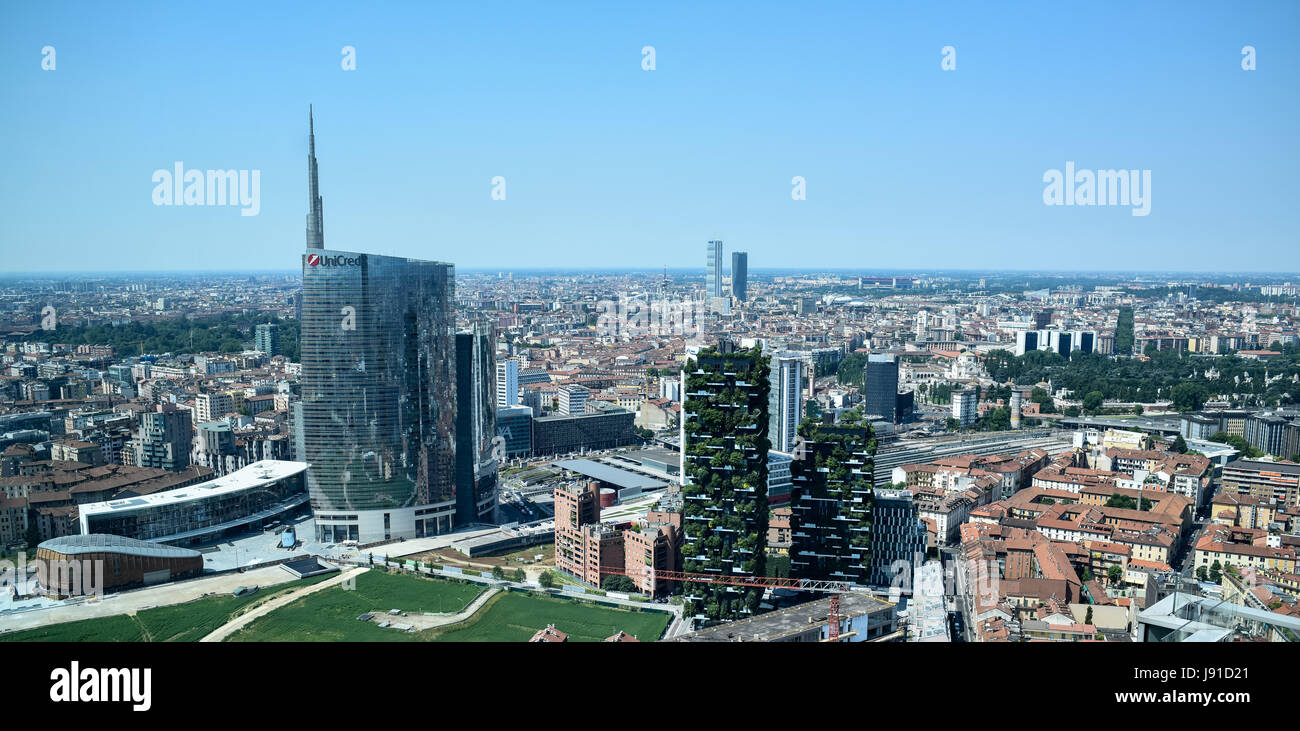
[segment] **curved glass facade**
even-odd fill
[[[451,264],[323,249],[307,251],[302,258],[304,286],[301,345],[302,379],[302,458],[309,463],[308,486],[320,537],[325,540],[351,539],[365,541],[435,534],[451,529],[455,497],[456,366],[455,361],[454,268]],[[426,508],[447,505],[447,511]]]

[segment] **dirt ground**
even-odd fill
[[[410,556],[403,559],[476,569],[489,570],[496,566],[511,570],[518,568],[548,568],[554,566],[554,545],[532,547],[506,555],[469,558],[457,550],[448,548],[425,552]],[[539,554],[543,556],[542,560],[534,562],[533,557]]]

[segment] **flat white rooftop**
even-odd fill
[[[87,516],[111,513],[121,513],[211,499],[230,494],[262,487],[304,472],[309,467],[308,463],[282,460],[262,460],[224,476],[201,484],[165,491],[150,495],[84,504],[78,509],[84,526]]]

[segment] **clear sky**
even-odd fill
[[[295,269],[305,244],[307,105],[315,105],[326,247],[451,261],[465,267],[702,267],[710,237],[749,253],[749,267],[1300,271],[1300,2],[855,3],[263,2],[252,3],[10,2],[0,7],[0,251],[4,270]],[[179,162],[187,168],[260,170],[260,212],[242,217],[238,207],[154,206],[152,175]],[[1151,170],[1150,215],[1134,217],[1129,206],[1045,206],[1043,174],[1071,162],[1079,169]],[[506,200],[491,200],[493,176],[506,178]],[[791,199],[793,176],[806,179],[806,200]],[[355,47],[356,70],[342,70],[343,46]],[[1241,69],[1245,45],[1255,47],[1256,70]],[[642,70],[643,46],[655,47],[655,70]],[[942,70],[944,46],[955,48],[956,70]],[[54,46],[55,70],[43,70],[44,46]]]

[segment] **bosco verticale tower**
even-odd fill
[[[876,442],[870,425],[855,412],[850,412],[841,424],[832,425],[806,420],[799,427],[801,442],[798,457],[792,464],[791,518],[790,522],[792,538],[790,576],[796,578],[843,581],[865,585],[869,583],[871,565],[870,556],[874,458]]]
[[[683,570],[689,572],[742,576],[764,576],[768,518],[767,491],[769,360],[758,347],[738,350],[730,341],[724,341],[705,349],[687,361],[684,373],[683,444]],[[687,615],[704,622],[739,618],[757,612],[762,589],[686,581],[683,588]]]

